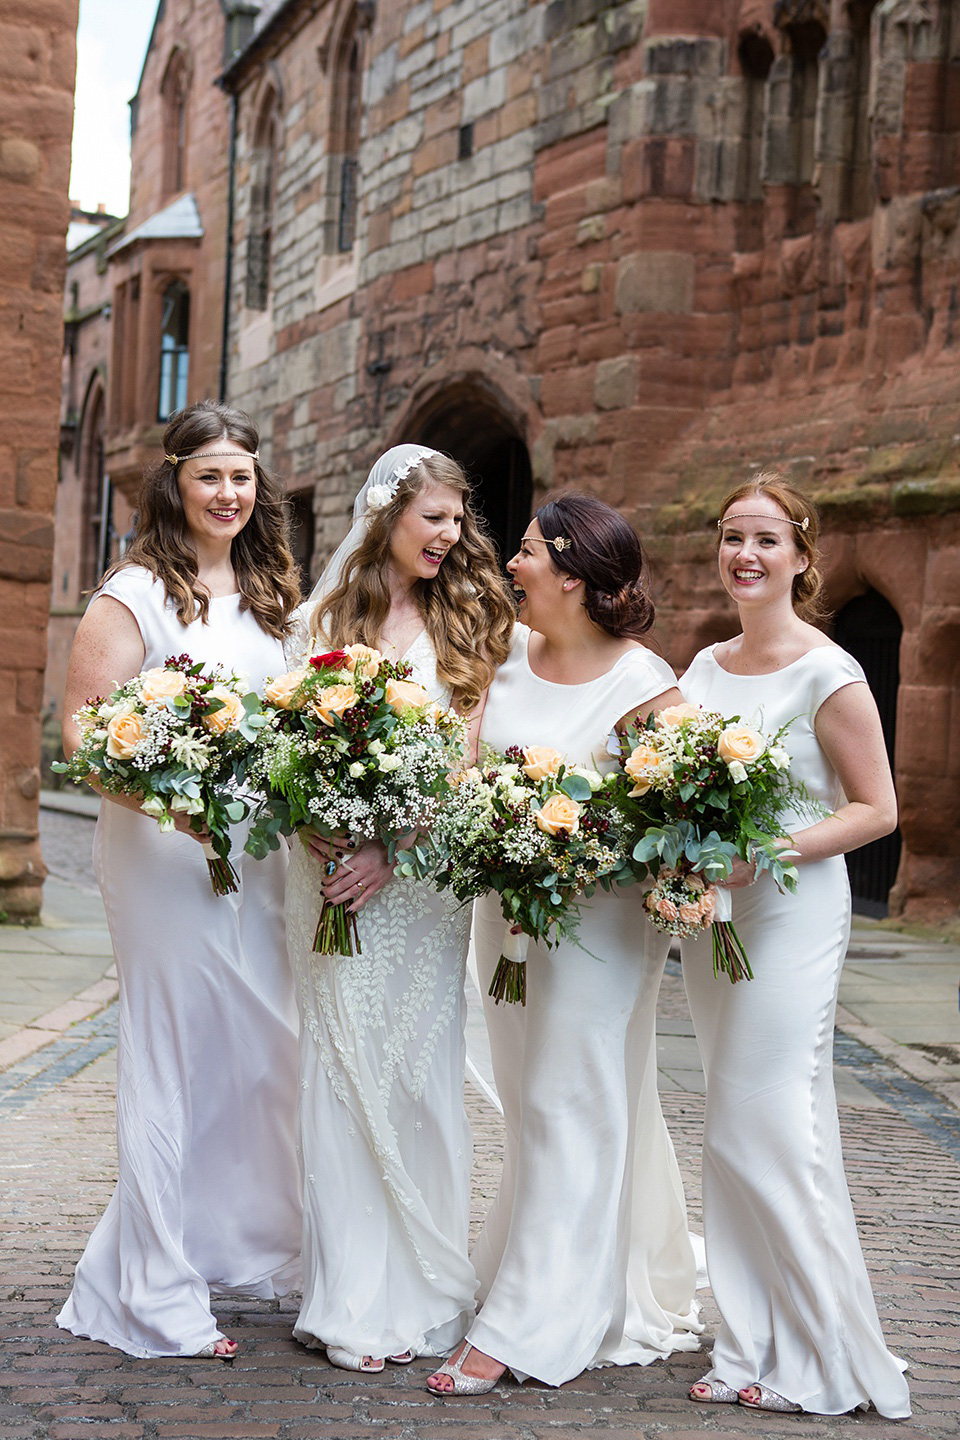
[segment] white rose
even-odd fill
[[[164,801],[158,797],[153,796],[144,800],[141,804],[141,810],[150,817],[156,819],[162,819],[166,814],[166,807]]]
[[[378,762],[378,768],[381,773],[389,773],[400,768],[403,762],[399,756],[393,755],[380,755]]]
[[[167,815],[159,819],[159,827],[162,833],[169,833],[176,830],[176,826],[172,816]]]
[[[365,773],[365,766],[360,762],[354,762],[349,766],[348,773],[351,778],[358,779]]]
[[[378,739],[372,740],[368,746],[368,753],[375,756],[380,754],[383,752],[384,748],[383,742]]]
[[[790,763],[790,757],[787,751],[781,746],[772,746],[768,748],[768,755],[771,762],[776,769],[781,770],[789,769]]]
[[[394,497],[395,491],[390,485],[381,484],[370,487],[367,493],[366,502],[366,508],[367,512],[380,510],[390,504]]]
[[[728,770],[731,778],[736,784],[745,781],[747,777],[747,770],[743,763],[737,760],[733,760],[728,763]]]

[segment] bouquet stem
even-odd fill
[[[212,888],[215,895],[220,896],[238,892],[239,888],[238,876],[229,859],[218,855],[211,845],[203,844],[204,852],[207,858],[207,862]]]
[[[530,938],[515,927],[509,927],[505,935],[503,951],[496,967],[488,993],[496,1003],[526,1003],[526,954]]]
[[[744,947],[732,922],[727,920],[714,921],[712,927],[712,951],[714,976],[718,977],[721,972],[728,975],[732,984],[742,979],[753,979],[753,973]]]
[[[347,901],[336,904],[324,901],[319,917],[313,944],[313,952],[319,954],[349,956],[361,953],[356,916],[348,910]]]

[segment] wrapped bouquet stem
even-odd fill
[[[505,928],[502,950],[488,993],[498,1003],[504,1002],[526,1004],[526,963],[530,938],[517,924]]]

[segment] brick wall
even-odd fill
[[[4,416],[0,443],[0,910],[26,920],[39,914],[44,869],[37,834],[41,700],[50,587],[59,424],[60,361],[70,145],[72,125],[77,0],[37,0],[28,8],[9,0],[0,0],[0,303],[0,412]]]
[[[960,844],[949,816],[960,806],[960,752],[956,749],[960,607],[944,577],[955,563],[960,489],[957,346],[960,336],[960,204],[954,194],[960,28],[949,7],[883,1],[863,28],[844,0],[801,6],[762,0],[436,0],[379,5],[365,41],[360,213],[354,254],[337,258],[325,249],[331,199],[324,168],[333,94],[325,61],[345,4],[282,6],[287,21],[231,71],[241,110],[235,259],[246,244],[253,123],[266,85],[279,82],[283,111],[271,296],[266,312],[245,312],[239,272],[231,299],[230,394],[261,417],[271,458],[295,489],[313,489],[319,564],[343,532],[350,503],[373,457],[390,442],[436,435],[436,414],[462,411],[457,437],[499,416],[530,455],[535,492],[577,483],[620,507],[649,540],[656,564],[661,644],[677,666],[736,623],[715,577],[711,529],[723,490],[759,464],[782,467],[823,503],[830,538],[829,595],[835,607],[870,587],[892,602],[904,627],[897,755],[906,848],[893,902],[918,918],[956,914],[960,890]]]

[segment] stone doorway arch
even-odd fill
[[[871,589],[846,604],[835,616],[834,639],[860,662],[879,708],[891,770],[894,765],[897,699],[899,686],[899,657],[902,629],[900,618],[891,604],[875,590]],[[849,854],[847,858],[854,908],[859,913],[879,917],[887,916],[889,894],[896,878],[901,849],[901,834],[898,828],[894,833]]]
[[[515,554],[531,514],[533,485],[530,455],[519,427],[492,395],[471,385],[458,385],[442,391],[408,427],[404,437],[447,453],[464,467],[474,488],[475,504],[485,517],[504,562]]]

